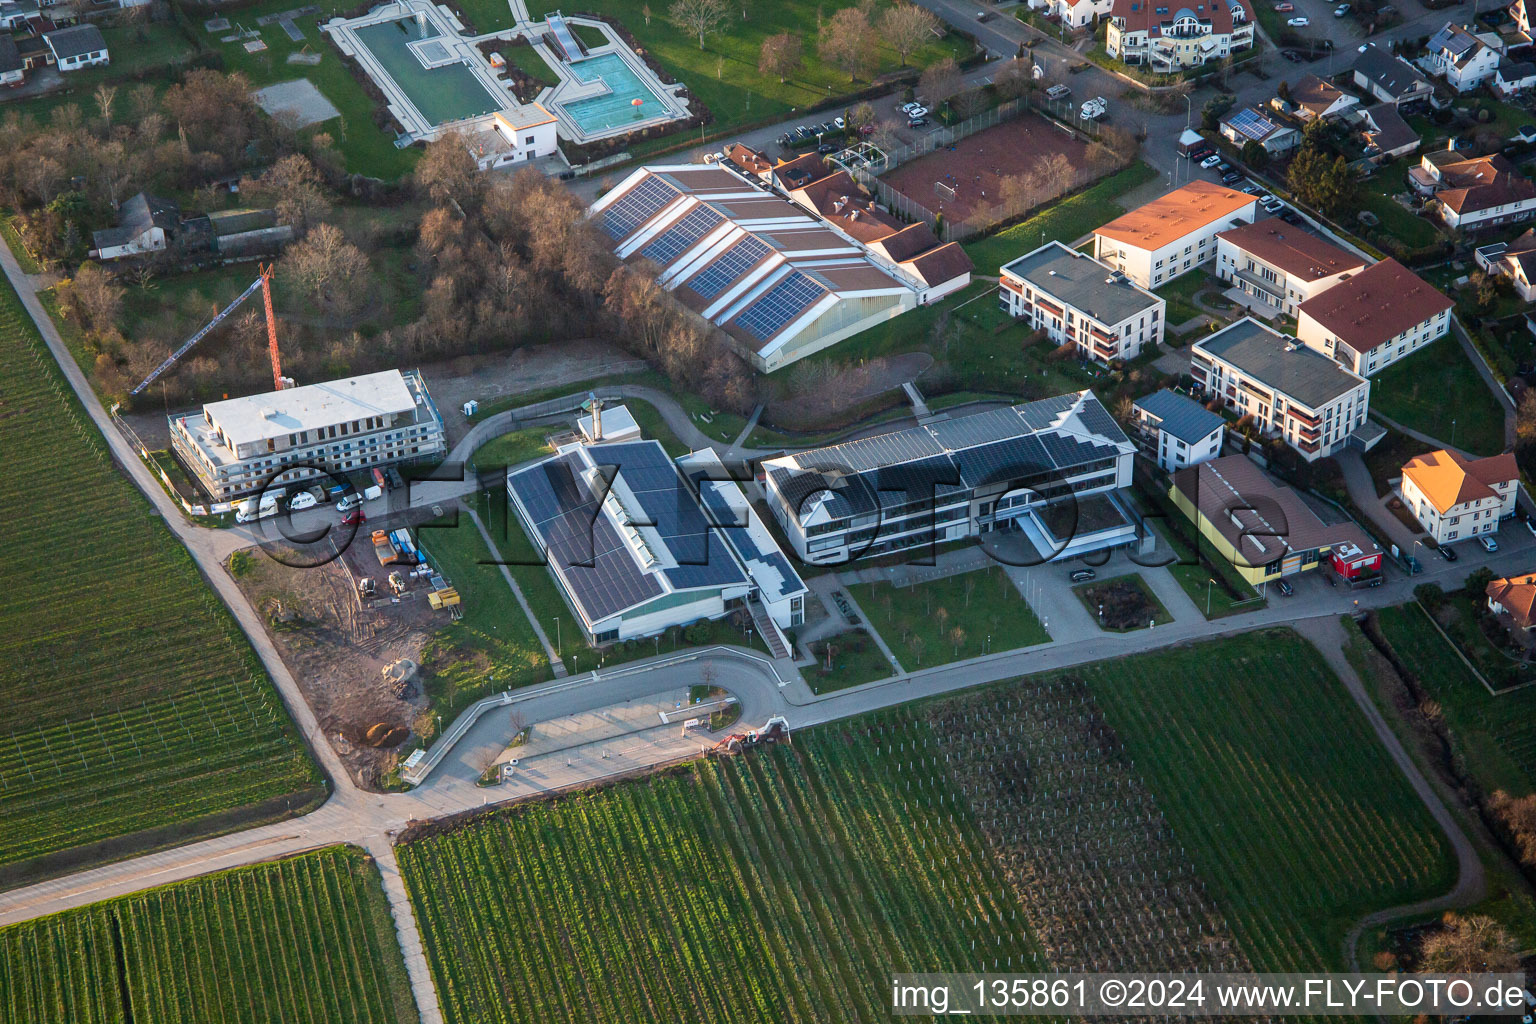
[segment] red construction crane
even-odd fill
[[[130,396],[136,396],[157,379],[260,288],[263,293],[269,344],[269,353],[273,370],[274,388],[280,390],[293,384],[292,379],[282,377],[276,330],[276,321],[272,304],[270,283],[273,275],[273,265],[260,265],[260,276],[254,281],[235,299],[189,339],[138,385],[130,391]]]

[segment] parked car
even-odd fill
[[[1293,4],[1289,2],[1283,2],[1279,3],[1275,3],[1273,8],[1276,12],[1283,13],[1289,13],[1294,12],[1295,8]]]
[[[867,137],[871,136],[875,133],[876,129],[875,125],[871,124],[863,124],[858,130],[860,137]]]
[[[1094,570],[1087,568],[1081,568],[1072,571],[1070,574],[1070,580],[1075,583],[1087,582],[1096,579],[1096,574]]]
[[[1405,558],[1405,563],[1410,576],[1417,575],[1423,571],[1423,567],[1420,561],[1415,557],[1411,555]]]
[[[1305,59],[1299,52],[1291,49],[1281,51],[1281,56],[1288,61],[1294,63],[1302,63]]]
[[[928,108],[922,105],[918,105],[907,111],[909,118],[916,119],[926,117],[930,112]]]
[[[817,152],[820,154],[830,154],[836,152],[840,148],[835,145],[823,143],[817,147]]]
[[[1217,165],[1217,171],[1224,175],[1230,173],[1233,169],[1231,164],[1224,160]]]
[[[336,502],[336,509],[340,512],[346,512],[361,506],[362,502],[361,496],[354,491],[347,494]]]
[[[1056,84],[1048,88],[1045,93],[1047,99],[1054,101],[1058,101],[1071,95],[1071,89],[1067,86],[1063,84]]]
[[[840,116],[833,118],[833,122],[838,130],[846,130],[846,123],[844,118]]]
[[[1204,158],[1200,163],[1200,167],[1204,169],[1209,169],[1215,167],[1220,162],[1220,158],[1215,153]]]
[[[1498,551],[1498,545],[1495,539],[1491,535],[1485,534],[1478,537],[1479,542],[1487,553],[1494,553]]]
[[[1282,579],[1278,582],[1278,588],[1282,596],[1289,597],[1294,595],[1294,587],[1288,580]]]
[[[1197,161],[1205,159],[1207,157],[1214,155],[1214,150],[1207,145],[1201,145],[1189,151],[1187,155],[1189,159]]]
[[[315,507],[319,503],[313,494],[307,491],[302,491],[294,496],[289,503],[289,511],[298,511]]]
[[[1302,217],[1292,209],[1288,207],[1279,214],[1280,218],[1285,222],[1292,225],[1301,225],[1303,221]]]
[[[922,106],[923,105],[915,101],[910,101],[903,104],[901,108],[902,111],[910,115],[912,111]]]
[[[1333,12],[1334,18],[1342,18],[1348,15],[1352,9],[1351,3],[1344,3],[1335,8]]]
[[[913,129],[925,127],[929,123],[926,117],[916,117],[910,119],[908,123],[908,127]]]
[[[1438,549],[1440,554],[1443,559],[1449,562],[1453,562],[1457,561],[1459,557],[1455,551],[1450,545],[1442,544]]]
[[[1288,19],[1287,26],[1298,28],[1310,26],[1309,18],[1303,16]]]
[[[1261,187],[1251,182],[1240,190],[1246,194],[1257,196],[1262,192]]]
[[[1280,200],[1273,197],[1269,200],[1261,203],[1262,208],[1268,213],[1272,215],[1276,215],[1285,209],[1285,204]]]
[[[1242,180],[1242,175],[1234,171],[1229,171],[1222,176],[1222,184],[1230,187],[1236,184]]]
[[[342,525],[347,526],[360,525],[366,522],[366,515],[361,508],[355,508],[345,514],[341,521]]]
[[[976,15],[976,20],[979,22],[987,22],[992,16],[992,12],[983,10],[984,11],[978,11]]]

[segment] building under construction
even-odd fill
[[[439,456],[447,449],[443,421],[419,372],[392,370],[206,404],[200,413],[169,417],[172,448],[197,482],[216,501],[234,501],[272,486],[300,484],[325,472],[340,476],[387,465]]]

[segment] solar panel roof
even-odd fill
[[[624,239],[680,195],[679,189],[659,177],[652,175],[604,210],[602,220],[602,228],[609,237],[616,241]]]
[[[663,267],[669,264],[724,220],[718,213],[706,205],[699,205],[641,249],[639,254]]]
[[[1243,108],[1227,120],[1232,129],[1255,141],[1262,141],[1277,130],[1277,124],[1251,108]]]
[[[734,322],[760,341],[766,342],[828,292],[825,287],[801,271],[794,271],[771,287],[736,316]]]
[[[771,250],[762,242],[753,236],[746,236],[711,261],[698,273],[686,282],[687,286],[702,298],[712,300],[770,254]]]

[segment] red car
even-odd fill
[[[1274,5],[1274,11],[1282,13],[1289,13],[1294,11],[1295,9],[1293,4],[1288,2],[1282,2]]]
[[[366,516],[360,507],[347,512],[343,517],[341,524],[347,526],[358,525],[366,522]]]

